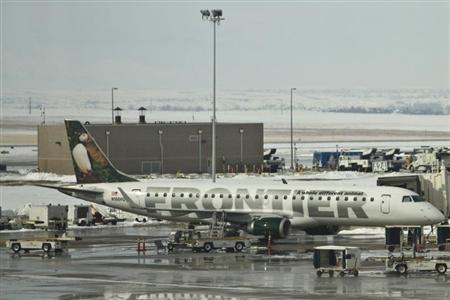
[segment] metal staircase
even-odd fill
[[[212,218],[213,218],[213,222],[210,226],[210,232],[209,237],[213,239],[219,239],[224,237],[224,231],[226,223],[225,220],[225,212],[220,213],[220,218],[217,218],[217,214],[218,213],[214,212]]]

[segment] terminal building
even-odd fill
[[[159,122],[147,123],[141,119],[139,123],[123,123],[116,119],[116,124],[85,124],[86,128],[94,138],[105,154],[118,169],[126,173],[136,175],[171,173],[211,173],[211,156],[212,150],[211,137],[212,123]],[[263,123],[216,123],[216,172],[242,172],[247,170],[257,172],[262,169],[263,159]],[[64,123],[55,125],[39,125],[38,130],[38,167],[41,172],[49,172],[59,174],[74,174],[73,167]]]

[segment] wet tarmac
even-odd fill
[[[39,251],[18,255],[3,247],[0,251],[0,299],[322,299],[326,298],[341,299],[450,299],[450,275],[440,276],[433,272],[404,275],[385,274],[382,263],[365,261],[368,256],[384,254],[382,238],[330,237],[314,238],[302,235],[295,235],[290,239],[274,246],[272,255],[250,251],[243,253],[194,253],[187,251],[168,254],[155,248],[151,241],[166,236],[173,228],[169,226],[92,228],[71,232],[83,237],[82,241],[72,242],[64,253],[45,256]],[[315,246],[325,244],[357,245],[363,248],[363,262],[359,277],[317,277],[312,264],[312,254],[309,250]],[[136,250],[136,238],[145,234],[148,242],[146,254],[139,254]],[[8,236],[1,233],[0,237],[4,239]],[[25,236],[31,233],[21,233]]]

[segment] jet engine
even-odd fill
[[[247,232],[254,235],[264,235],[266,238],[270,234],[272,238],[283,238],[287,236],[290,232],[291,225],[290,221],[286,218],[269,217],[266,217],[255,220],[248,224],[247,228]]]

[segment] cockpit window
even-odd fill
[[[412,195],[411,198],[412,198],[414,202],[425,202],[425,199],[418,195]]]
[[[412,202],[411,198],[409,197],[411,196],[403,196],[402,201],[403,202]]]

